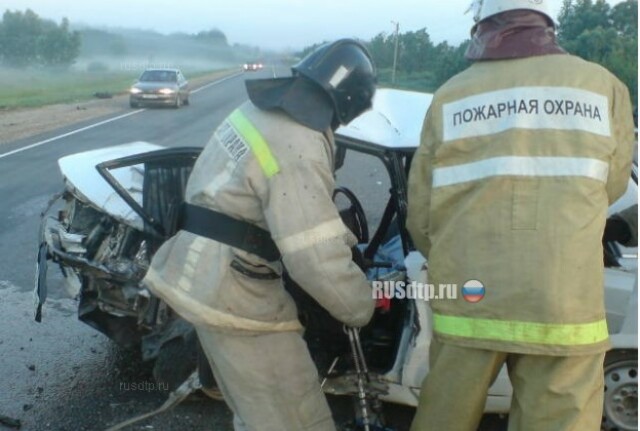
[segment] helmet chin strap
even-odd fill
[[[331,123],[331,130],[335,132],[341,125],[340,121],[339,121],[337,116],[334,111],[333,117]]]
[[[483,1],[484,0],[473,0],[472,2],[464,13],[465,14],[472,12],[473,14],[474,23],[479,21],[480,13]]]

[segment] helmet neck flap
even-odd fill
[[[260,109],[265,110],[279,109],[283,111],[296,122],[319,132],[324,132],[334,123],[334,110],[332,101],[323,89],[304,77],[289,78],[283,78],[248,80],[245,83],[248,95],[252,103]]]

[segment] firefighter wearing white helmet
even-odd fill
[[[184,318],[194,324],[224,398],[233,412],[235,431],[336,431],[333,419],[319,383],[318,374],[301,333],[303,328],[298,319],[296,306],[283,281],[283,270],[305,291],[337,319],[349,326],[363,327],[373,315],[374,302],[366,276],[352,260],[351,249],[358,242],[342,221],[332,199],[335,182],[333,172],[334,142],[333,131],[370,108],[375,89],[375,67],[365,47],[352,39],[343,39],[318,48],[294,67],[292,77],[246,81],[249,100],[229,115],[216,130],[196,162],[186,188],[186,202],[177,234],[162,245],[154,257],[144,281],[152,292],[167,303]]]
[[[430,347],[429,372],[423,384],[412,431],[476,431],[485,406],[488,390],[505,364],[513,387],[509,431],[600,431],[603,402],[603,359],[609,344],[603,294],[603,234],[608,206],[625,192],[629,180],[634,141],[634,127],[629,93],[624,84],[602,67],[568,54],[556,43],[554,25],[544,0],[486,0],[473,4],[476,21],[466,56],[474,64],[447,82],[436,92],[424,123],[420,146],[414,157],[409,175],[407,227],[417,248],[428,258],[430,284],[456,284],[462,288],[458,299],[432,301],[434,339]]]

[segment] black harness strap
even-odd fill
[[[250,223],[235,219],[227,215],[202,207],[186,203],[182,203],[178,225],[178,229],[184,230],[197,235],[205,237],[256,255],[270,262],[279,260],[281,256],[279,251],[269,232]]]
[[[388,202],[378,228],[371,241],[364,252],[364,257],[367,259],[372,260],[383,241],[393,218],[396,212],[396,208],[395,201],[392,194]],[[384,230],[380,229],[384,226]]]

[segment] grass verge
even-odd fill
[[[9,69],[0,69],[0,80],[3,84],[0,88],[0,110],[33,107],[62,103],[80,102],[92,99],[96,93],[109,93],[115,95],[125,93],[139,75],[139,72],[96,72],[25,70]],[[212,71],[182,71],[190,80],[210,76],[214,78],[231,72],[231,69]]]

